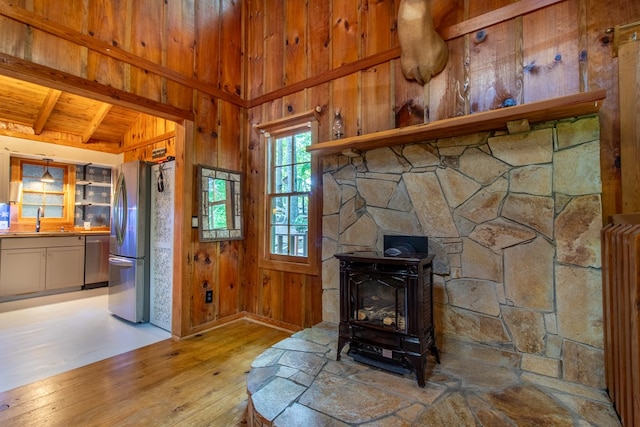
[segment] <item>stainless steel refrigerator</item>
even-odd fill
[[[117,316],[134,323],[149,322],[149,224],[150,168],[144,162],[135,161],[121,164],[116,175],[112,214],[110,243],[108,300],[109,310]]]

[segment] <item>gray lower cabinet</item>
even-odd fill
[[[46,248],[26,248],[24,249],[6,249],[1,251],[0,260],[0,296],[16,295],[37,292],[45,290],[46,258]]]
[[[45,277],[45,290],[60,289],[72,287],[81,287],[84,283],[84,255],[85,247],[83,241],[81,246],[57,247],[47,248],[46,276]]]
[[[0,255],[0,297],[69,288],[81,288],[84,283],[84,264],[85,236],[65,236],[63,237],[19,237],[2,239]]]

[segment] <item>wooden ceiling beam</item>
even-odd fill
[[[33,128],[29,125],[22,125],[8,122],[0,121],[0,135],[27,140],[36,141],[79,148],[82,148],[81,137],[76,134],[62,132],[43,130],[40,135],[34,135]],[[118,155],[121,151],[119,144],[99,141],[91,144],[91,150],[104,152]]]
[[[191,78],[164,66],[128,52],[118,47],[90,36],[36,15],[25,9],[9,3],[0,2],[0,15],[45,32],[114,59],[149,72],[190,88],[195,89],[219,99],[241,107],[246,107],[246,103],[242,98],[219,89],[213,85]]]
[[[0,52],[0,74],[17,79],[60,90],[84,97],[119,106],[136,111],[178,122],[185,120],[193,120],[195,114],[191,111],[179,108],[166,104],[106,85],[92,81],[55,69],[47,67]]]
[[[79,148],[84,148],[79,135],[69,133],[44,130],[39,135],[33,134],[33,128],[29,125],[24,125],[2,121],[0,121],[0,135],[27,140],[36,141]],[[119,143],[115,143],[102,141],[92,141],[90,150],[114,154],[120,154],[122,151]]]
[[[112,107],[110,104],[103,103],[85,130],[82,135],[82,142],[87,143],[93,134],[105,118],[109,112]]]
[[[34,122],[33,127],[34,133],[39,136],[42,132],[46,123],[48,120],[58,100],[62,94],[62,91],[54,89],[49,89],[49,90]]]

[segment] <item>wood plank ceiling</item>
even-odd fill
[[[22,134],[29,139],[34,139],[34,136],[42,136],[45,141],[47,136],[64,134],[67,139],[91,149],[91,144],[98,146],[112,145],[115,151],[121,146],[123,136],[141,114],[134,111],[42,86],[0,75],[0,130],[14,137]]]

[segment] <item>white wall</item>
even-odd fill
[[[38,159],[48,158],[55,162],[60,162],[74,164],[93,164],[99,166],[113,167],[122,163],[124,156],[121,154],[113,154],[66,146],[5,136],[0,135],[0,150],[9,151],[11,156],[17,156]]]

